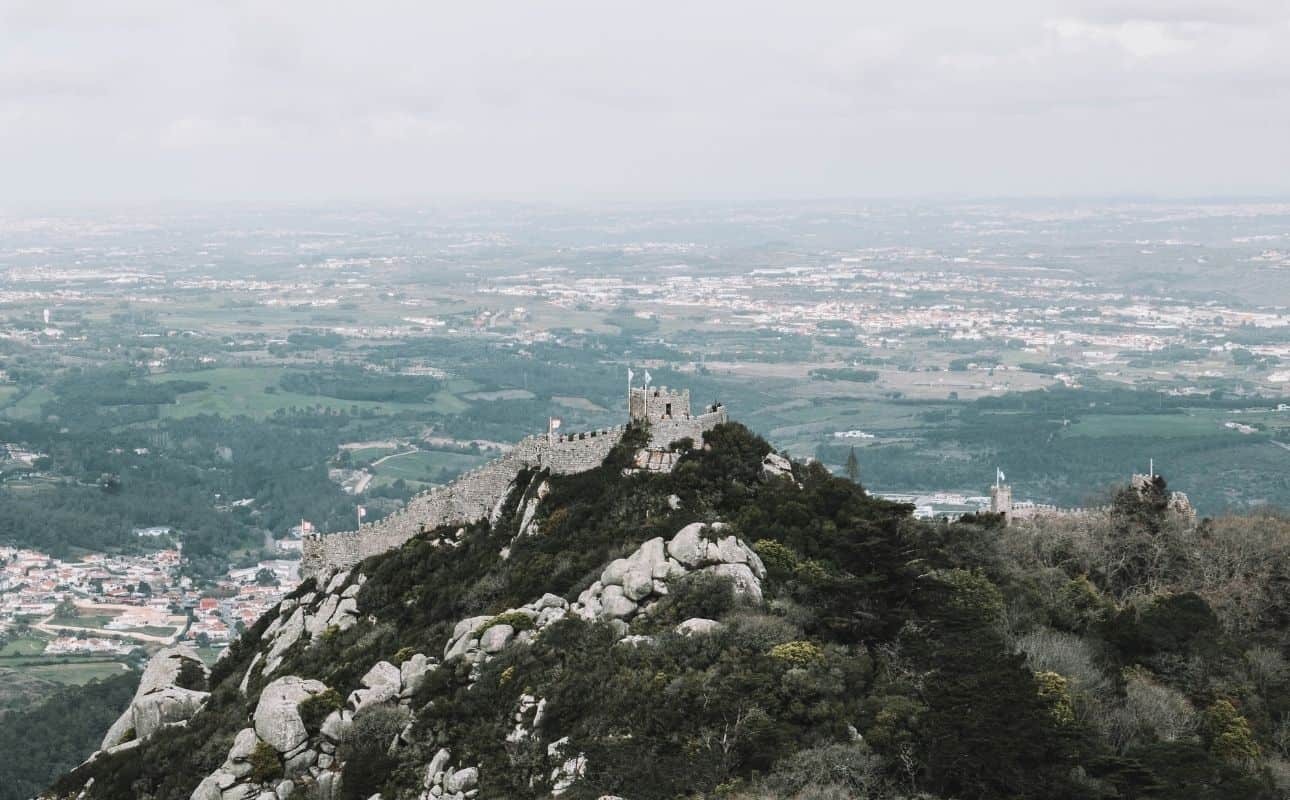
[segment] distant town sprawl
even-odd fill
[[[627,367],[650,368],[659,383],[692,387],[696,407],[724,401],[779,449],[847,473],[874,491],[904,496],[979,495],[997,466],[1008,470],[1019,499],[1065,507],[1098,506],[1102,492],[1155,461],[1201,513],[1290,503],[1290,208],[1273,204],[1018,204],[894,205],[842,203],[728,208],[402,210],[0,219],[0,541],[66,558],[84,550],[130,555],[183,542],[187,573],[200,582],[224,577],[228,565],[292,554],[302,519],[324,534],[380,521],[425,492],[498,458],[554,417],[576,432],[618,424]]]
[[[191,580],[178,574],[183,559],[178,549],[164,549],[136,556],[89,554],[75,560],[61,560],[34,550],[0,546],[0,638],[21,634],[44,643],[42,655],[127,655],[139,648],[149,649],[183,640],[214,648],[226,645],[294,588],[298,579],[298,562],[283,560],[262,561],[254,566],[229,570],[224,577],[198,591]]]

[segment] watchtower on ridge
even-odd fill
[[[629,398],[629,417],[634,422],[647,421],[652,424],[664,421],[687,419],[691,417],[690,393],[688,389],[677,390],[662,386],[657,387],[631,388]]]

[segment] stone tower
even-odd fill
[[[1005,517],[1010,517],[1013,509],[1012,493],[1010,485],[1000,483],[991,487],[990,492],[991,499],[990,508],[991,512],[1005,515]]]
[[[690,393],[688,389],[676,390],[663,386],[656,387],[631,388],[629,398],[629,415],[633,422],[647,421],[652,424],[667,420],[687,419],[691,416]]]

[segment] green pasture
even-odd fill
[[[33,677],[70,685],[80,685],[96,679],[104,678],[119,674],[129,668],[119,661],[101,660],[69,660],[65,663],[32,665],[22,668],[24,672]]]
[[[161,382],[181,378],[208,383],[206,389],[182,395],[174,405],[160,406],[162,417],[183,418],[204,414],[227,416],[245,415],[258,418],[270,416],[280,409],[319,407],[346,412],[353,407],[386,413],[434,411],[447,414],[458,413],[468,408],[469,404],[448,391],[442,391],[428,398],[428,402],[420,404],[347,400],[285,391],[278,384],[287,369],[279,367],[230,367],[188,373],[151,376],[150,380]]]
[[[1071,436],[1110,437],[1140,436],[1170,438],[1180,437],[1209,436],[1226,432],[1234,436],[1243,435],[1223,427],[1223,422],[1232,421],[1248,424],[1255,420],[1246,419],[1244,415],[1233,415],[1205,410],[1178,414],[1086,415],[1068,427],[1066,433]]]
[[[349,451],[354,462],[364,462],[374,460],[396,452],[397,448],[389,447],[369,447]]]
[[[47,643],[47,639],[37,634],[33,634],[8,640],[0,648],[0,658],[5,658],[29,656],[35,656],[43,653]]]
[[[36,420],[40,418],[41,405],[54,399],[54,395],[46,387],[40,387],[31,391],[21,398],[4,408],[0,413],[9,418],[27,420]],[[10,397],[5,402],[12,401],[14,397]]]
[[[437,450],[426,450],[395,456],[383,462],[373,470],[378,479],[384,479],[391,482],[399,479],[422,482],[437,482],[440,470],[446,470],[455,476],[484,462],[486,457],[471,454]]]

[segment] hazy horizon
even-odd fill
[[[58,2],[0,3],[0,142],[9,155],[0,209],[59,209],[167,204],[304,205],[438,202],[729,202],[810,197],[1272,197],[1290,195],[1290,51],[1281,46],[1290,30],[1290,9],[1283,3],[1045,1],[868,8],[846,3],[617,4],[566,2],[533,6],[485,2],[450,8],[407,3],[228,5],[195,7],[143,1],[90,7]]]

